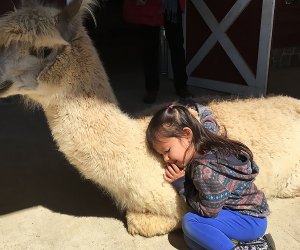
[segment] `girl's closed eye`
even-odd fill
[[[165,150],[161,153],[159,154],[162,156],[163,156],[171,151],[170,150],[170,149],[166,150]]]

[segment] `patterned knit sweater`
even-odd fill
[[[232,155],[228,157],[217,157],[217,153],[209,153],[193,160],[187,165],[185,177],[176,180],[172,184],[183,197],[185,197],[187,203],[200,215],[206,217],[216,217],[221,209],[227,209],[237,211],[241,213],[257,217],[265,217],[269,215],[269,209],[266,198],[263,192],[257,189],[254,180],[259,171],[257,165],[247,157],[243,155],[236,157]]]

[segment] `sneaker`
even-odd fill
[[[276,250],[275,243],[271,234],[267,234],[263,236],[263,239],[267,242],[268,246],[271,250]]]
[[[274,241],[271,235],[272,234],[266,234],[264,236],[252,241],[246,242],[238,242],[236,246],[232,249],[237,250],[276,250]]]
[[[176,92],[179,97],[183,99],[189,99],[193,98],[193,95],[186,89],[178,89],[180,90],[176,90]]]
[[[151,92],[147,92],[143,99],[144,103],[148,104],[152,104],[156,101],[157,95],[157,91],[149,91]]]

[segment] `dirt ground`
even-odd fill
[[[168,235],[150,238],[144,238],[140,236],[132,236],[127,233],[124,223],[115,213],[108,217],[106,213],[110,213],[110,206],[98,207],[104,216],[80,216],[63,213],[55,212],[44,206],[38,205],[0,216],[0,249],[8,249],[21,250],[28,249],[32,250],[49,249],[87,249],[91,250],[96,249],[187,249],[184,244],[181,232],[175,232]],[[300,227],[299,220],[300,198],[295,199],[284,200],[275,200],[270,202],[273,213],[270,218],[269,230],[274,237],[277,249],[288,250],[300,249]],[[103,199],[103,203],[110,201]]]

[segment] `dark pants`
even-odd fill
[[[164,24],[166,36],[170,51],[171,61],[174,77],[174,86],[176,91],[186,88],[187,77],[186,70],[185,51],[183,46],[184,42],[183,32],[182,25],[182,15],[180,11],[178,11],[177,19],[176,23],[171,22],[165,17],[165,24]],[[160,67],[159,63],[160,39],[160,26],[154,26],[142,25],[142,31],[144,42],[144,69],[145,83],[146,91],[151,92],[159,90],[160,80]]]
[[[144,44],[144,49],[143,62],[145,82],[146,91],[151,92],[158,91],[160,83],[160,75],[159,77],[160,71],[159,59],[160,37],[160,27],[158,26],[154,26],[142,25],[142,32]]]

